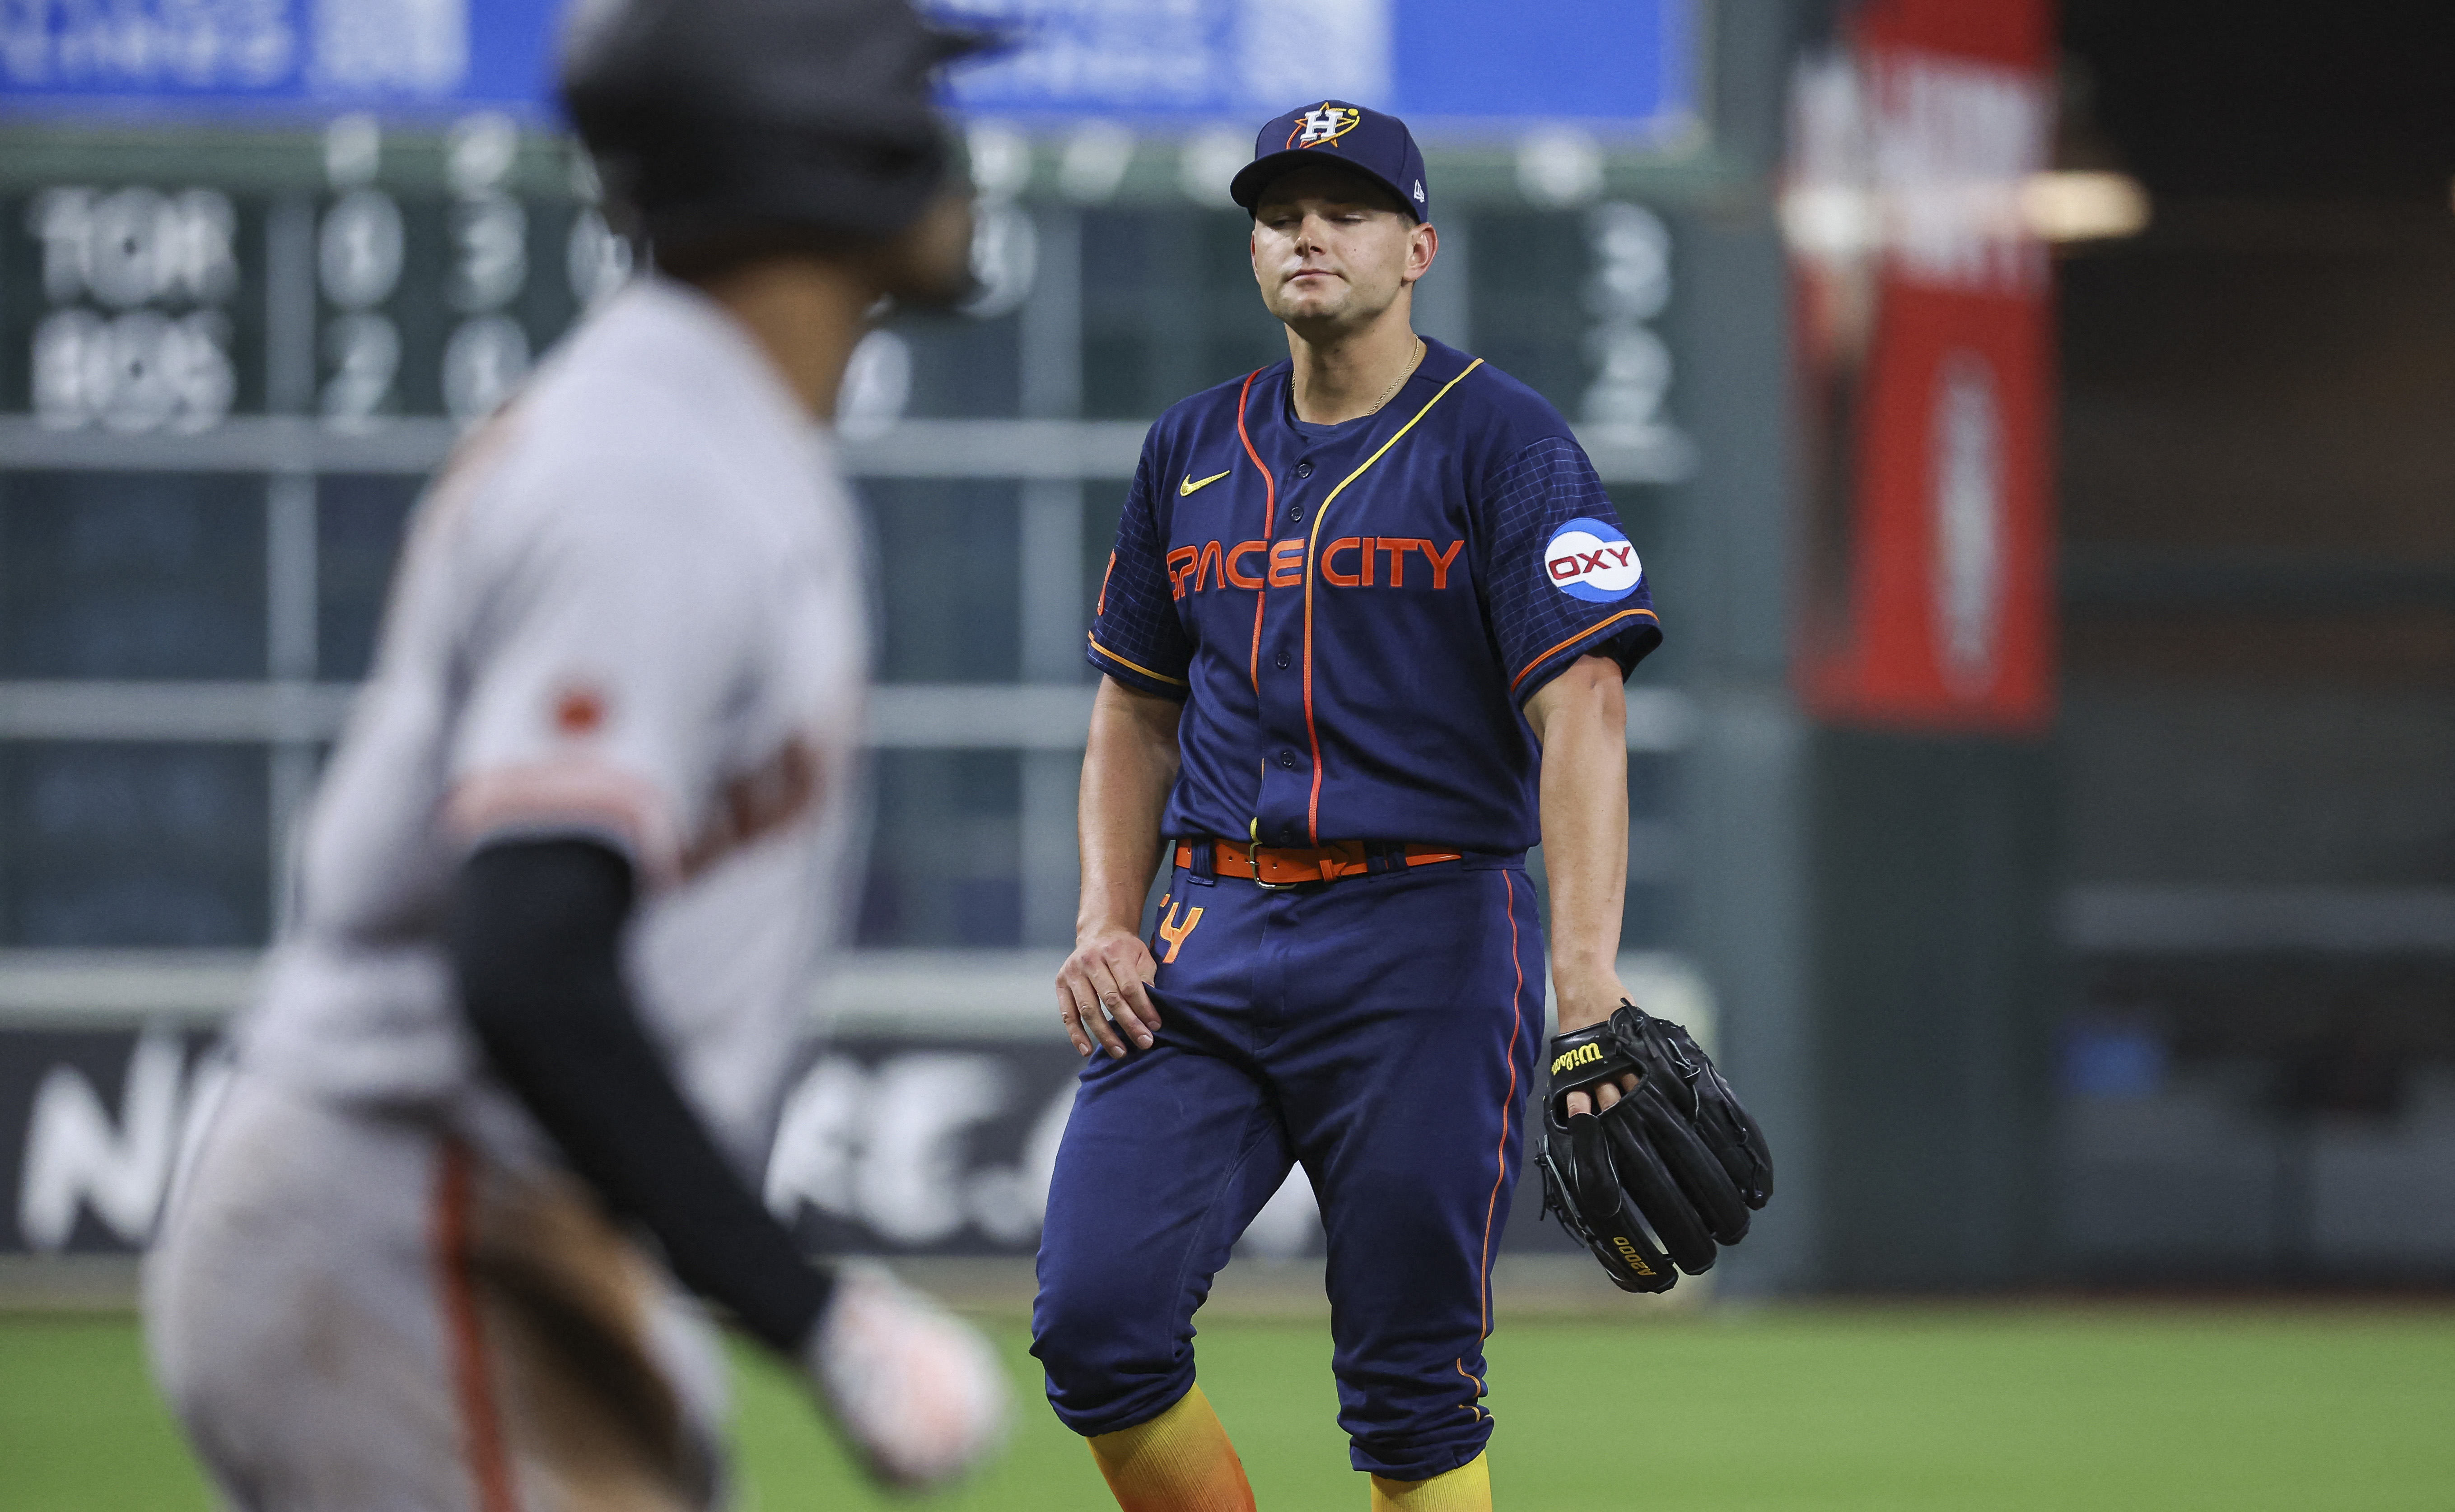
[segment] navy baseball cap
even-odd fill
[[[1327,100],[1279,115],[1262,128],[1257,136],[1254,160],[1235,174],[1228,189],[1232,201],[1251,212],[1268,183],[1287,171],[1329,157],[1390,189],[1406,205],[1419,223],[1430,220],[1423,156],[1404,122],[1394,116],[1337,100]]]

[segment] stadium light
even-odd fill
[[[2120,238],[2143,232],[2151,217],[2150,199],[2142,184],[2127,173],[2102,170],[2057,170],[2029,174],[2019,189],[2020,212],[2032,233],[2045,241],[2062,243]]]

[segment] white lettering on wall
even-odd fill
[[[315,0],[313,10],[314,51],[309,73],[318,88],[338,91],[400,91],[431,95],[450,94],[465,80],[468,71],[468,0]]]
[[[1793,87],[1791,166],[1780,207],[1785,233],[1802,257],[1844,269],[1881,252],[1905,282],[1969,292],[2023,294],[2042,285],[2046,263],[2023,211],[2022,186],[2047,164],[2053,111],[2045,82],[2030,73],[1978,62],[1916,52],[1889,52],[1862,65],[1838,52],[1803,64]]]
[[[2039,81],[2017,71],[1939,57],[1910,54],[1888,58],[1877,73],[1876,167],[1903,275],[1913,281],[1979,292],[2018,292],[2036,286],[2044,272],[2042,249],[2028,233],[2019,195],[2023,181],[2045,166],[2050,109]]]
[[[979,1125],[1001,1117],[1015,1101],[1007,1069],[995,1055],[932,1052],[896,1056],[871,1070],[844,1056],[824,1057],[802,1077],[787,1097],[766,1175],[765,1199],[771,1210],[790,1222],[803,1203],[838,1220],[863,1225],[893,1244],[917,1246],[941,1243],[969,1230],[1004,1244],[1028,1240],[1040,1228],[1056,1153],[1073,1099],[1069,1081],[1041,1113],[1011,1165],[979,1166],[966,1160],[967,1140]]]
[[[287,0],[117,0],[106,6],[88,0],[8,0],[0,6],[0,81],[22,87],[145,87],[167,84],[194,88],[263,89],[278,84],[294,72],[299,49]]]
[[[172,1171],[181,1126],[183,1051],[177,1036],[156,1030],[140,1038],[131,1058],[118,1117],[114,1119],[89,1078],[71,1066],[54,1066],[44,1078],[33,1099],[19,1193],[18,1227],[30,1248],[55,1253],[69,1242],[80,1211],[89,1209],[122,1240],[140,1245],[149,1240]]]

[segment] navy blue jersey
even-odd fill
[[[1184,762],[1163,822],[1167,833],[1300,845],[1349,839],[1417,841],[1488,852],[1522,851],[1537,842],[1537,747],[1519,711],[1525,700],[1581,655],[1610,654],[1628,671],[1661,640],[1641,562],[1568,423],[1540,395],[1479,360],[1431,340],[1415,373],[1375,414],[1333,427],[1300,425],[1290,406],[1291,364],[1285,361],[1172,406],[1147,433],[1088,637],[1091,664],[1133,690],[1187,701],[1179,732]]]

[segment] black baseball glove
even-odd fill
[[[1679,1271],[1700,1275],[1714,1263],[1717,1243],[1735,1244],[1749,1232],[1751,1210],[1763,1208],[1772,1191],[1772,1166],[1767,1142],[1722,1076],[1686,1030],[1625,1002],[1606,1022],[1553,1038],[1542,1142],[1535,1157],[1544,1180],[1545,1207],[1594,1253],[1616,1286],[1630,1292],[1667,1292]],[[1564,1112],[1567,1095],[1633,1074],[1640,1080],[1607,1112],[1571,1117]]]

